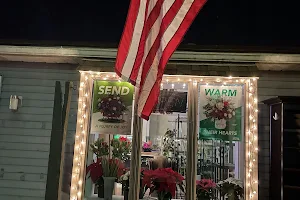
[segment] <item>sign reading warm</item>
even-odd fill
[[[123,135],[127,134],[131,134],[131,130],[132,110],[133,100],[134,86],[127,82],[109,81],[98,81],[98,80],[94,82],[94,93],[93,97],[91,125],[91,133],[110,134],[119,134]]]
[[[199,85],[200,95],[200,103],[199,107],[200,125],[200,139],[216,139],[226,141],[240,141],[242,134],[242,116],[243,94],[243,90],[242,86],[237,86],[210,85]]]

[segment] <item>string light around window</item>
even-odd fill
[[[245,128],[246,159],[245,166],[246,173],[245,182],[246,187],[245,190],[245,195],[246,199],[257,200],[258,198],[258,166],[257,161],[258,143],[257,139],[258,135],[257,126],[257,115],[258,111],[257,102],[257,78],[236,78],[231,76],[227,77],[215,77],[183,76],[175,76],[165,75],[160,89],[164,88],[164,84],[171,84],[169,88],[174,88],[176,83],[176,85],[182,85],[181,88],[185,88],[187,82],[193,82],[193,84],[203,84],[208,85],[221,84],[226,85],[243,84],[245,87],[245,104],[246,112],[245,121],[246,119]],[[78,105],[77,123],[74,152],[70,200],[82,200],[83,191],[85,176],[85,167],[86,165],[85,160],[88,147],[87,146],[90,118],[93,81],[96,79],[101,80],[111,80],[122,81],[115,73],[105,73],[88,71],[81,71]]]

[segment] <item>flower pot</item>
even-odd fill
[[[219,120],[215,120],[215,128],[218,129],[225,129],[226,127],[226,120],[225,119],[221,119]]]
[[[98,182],[97,188],[98,192],[98,197],[100,198],[104,198],[104,182],[102,177],[101,177]]]
[[[114,189],[114,185],[116,178],[114,177],[103,177],[104,183],[104,200],[112,200],[113,191]]]
[[[170,193],[162,192],[158,192],[157,195],[158,200],[171,200],[172,198]]]
[[[124,200],[128,200],[129,190],[129,180],[123,180],[122,183],[122,195],[124,196]]]
[[[146,152],[152,152],[152,149],[148,148],[144,148],[143,151]]]
[[[171,197],[158,197],[158,200],[171,200]]]

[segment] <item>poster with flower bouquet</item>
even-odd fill
[[[199,105],[200,127],[199,131],[200,133],[200,139],[214,139],[226,141],[240,141],[242,136],[243,96],[243,87],[239,85],[200,85],[199,88],[200,92],[199,93]]]
[[[120,134],[125,135],[131,133],[131,129],[132,109],[133,102],[134,86],[127,82],[111,81],[105,81],[96,80],[94,83],[94,91],[92,107],[91,128],[91,133],[112,134]]]

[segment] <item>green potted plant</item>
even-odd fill
[[[106,156],[104,157],[103,157],[101,162],[102,166],[103,173],[104,187],[104,199],[107,200],[112,200],[112,196],[114,188],[114,184],[117,179],[123,172],[124,166],[122,161],[116,158],[114,158],[110,159],[110,158]]]
[[[243,182],[237,179],[231,178],[231,177],[227,179],[222,181],[218,182],[218,187],[221,193],[221,196],[223,196],[228,200],[240,200],[244,198],[244,193]]]

